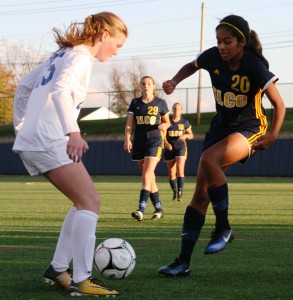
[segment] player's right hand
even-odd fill
[[[130,153],[132,149],[132,142],[130,141],[126,141],[124,144],[124,151],[128,153]]]
[[[162,87],[166,94],[170,94],[173,93],[174,89],[175,91],[176,86],[176,82],[173,80],[168,80],[164,82],[162,86]]]
[[[173,149],[171,144],[166,141],[165,140],[164,147],[166,150],[170,150],[171,151]]]

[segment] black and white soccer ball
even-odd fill
[[[130,275],[134,269],[136,262],[136,255],[134,250],[132,246],[126,241],[122,239],[118,238],[111,238],[104,241],[100,244],[97,247],[94,254],[94,265],[98,272],[100,272],[103,277],[113,279],[121,279],[126,277]]]

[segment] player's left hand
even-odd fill
[[[166,141],[165,140],[164,147],[166,150],[170,150],[170,152],[173,148],[171,144]]]
[[[186,140],[186,136],[184,134],[182,135],[177,139],[180,141],[184,142]]]
[[[89,148],[89,147],[86,141],[81,137],[79,132],[73,132],[68,134],[69,138],[67,145],[67,153],[69,157],[69,158],[73,160],[73,162],[80,162],[83,155]]]
[[[260,137],[253,143],[252,148],[254,150],[263,150],[268,149],[270,145],[274,142],[275,138],[274,140],[269,134],[267,134]]]
[[[162,123],[158,125],[158,129],[164,131],[165,132],[169,127],[170,126],[166,123]]]

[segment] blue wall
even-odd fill
[[[256,153],[244,166],[240,164],[236,164],[230,167],[227,172],[227,176],[284,176],[289,177],[293,176],[293,139],[279,139],[267,150]],[[84,156],[83,161],[88,170],[91,175],[141,175],[136,162],[132,162],[130,156],[123,151],[123,141],[99,141],[97,142],[89,142],[90,149]],[[11,151],[12,143],[0,143],[0,174],[22,175],[27,173],[18,155]],[[201,140],[188,141],[188,151],[189,155],[187,161],[185,171],[185,176],[195,176],[197,170],[202,142]],[[156,171],[156,175],[167,175],[167,169],[162,159],[158,165]]]

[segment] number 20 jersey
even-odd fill
[[[217,46],[200,53],[195,61],[196,67],[204,69],[208,71],[211,79],[216,105],[218,124],[224,127],[235,127],[245,129],[256,126],[267,127],[267,121],[264,109],[262,105],[262,101],[263,91],[273,82],[279,79],[266,68],[262,62],[252,53],[246,51],[241,61],[238,70],[234,71],[229,70],[228,64],[221,57]]]

